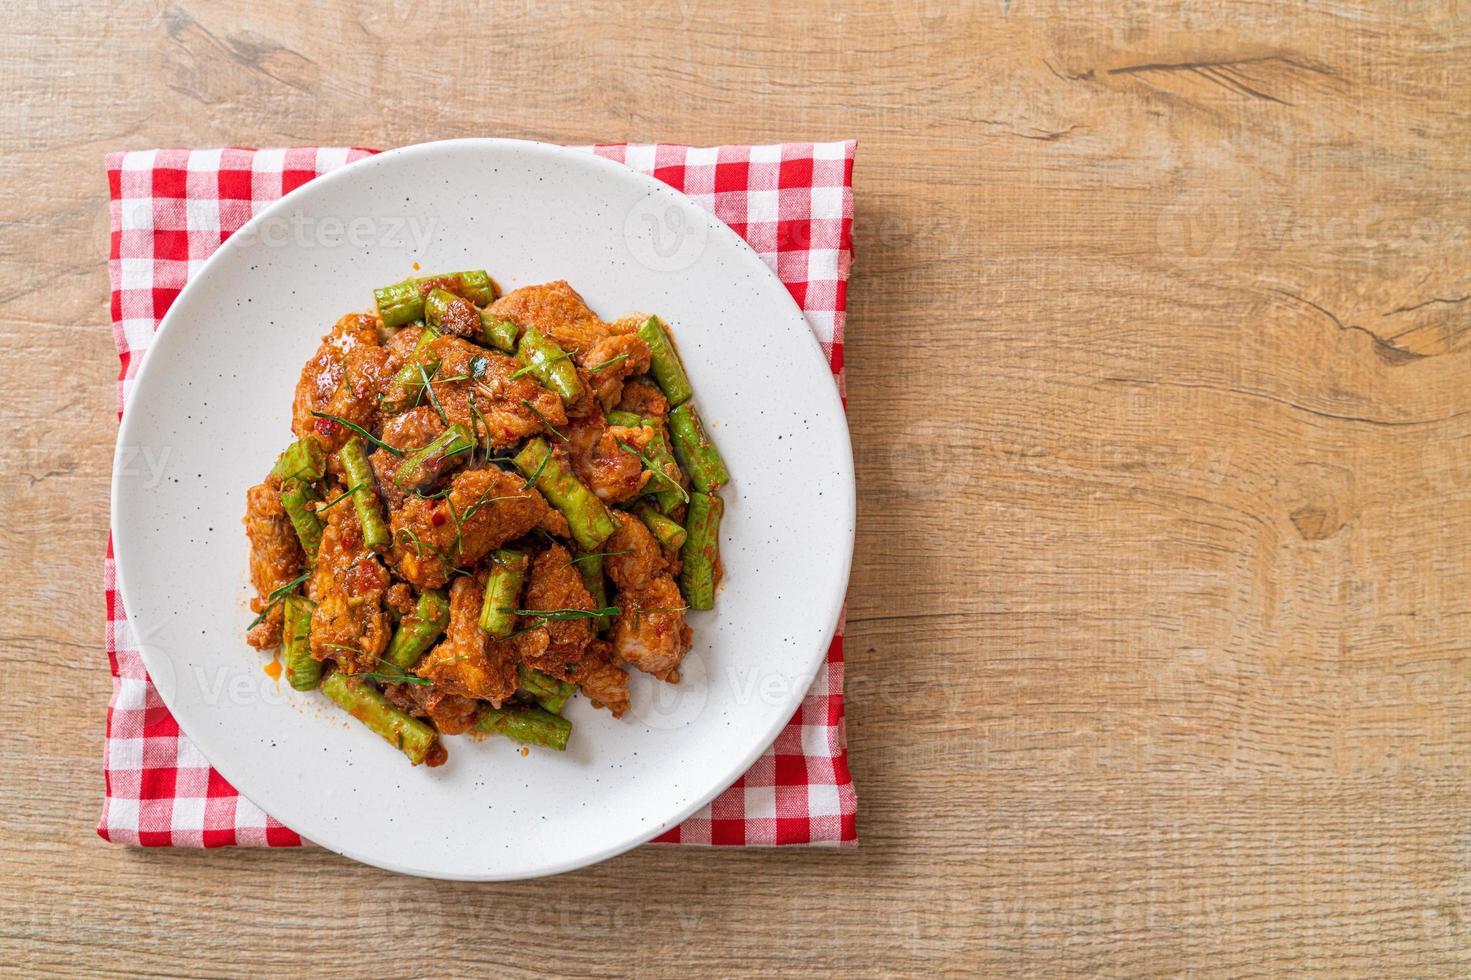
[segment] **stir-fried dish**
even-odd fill
[[[249,489],[244,521],[251,544],[250,575],[257,594],[246,640],[257,649],[276,650],[293,689],[319,690],[417,763],[443,764],[442,734],[501,734],[529,744],[564,750],[572,728],[562,709],[576,691],[618,718],[629,708],[628,667],[674,684],[692,638],[685,611],[711,609],[722,572],[717,546],[726,468],[691,402],[692,391],[669,331],[657,316],[603,322],[563,280],[501,295],[483,270],[407,280],[375,291],[376,314],[350,313],[339,319],[300,373],[291,416],[295,436],[262,483]]]

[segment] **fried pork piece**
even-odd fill
[[[621,398],[617,406],[619,410],[636,413],[642,416],[666,419],[669,411],[668,401],[660,390],[653,384],[644,380],[631,380],[623,386]]]
[[[467,697],[488,700],[497,707],[514,693],[517,686],[517,665],[520,659],[515,643],[503,640],[493,640],[478,623],[483,597],[483,584],[468,576],[458,576],[450,589],[450,619],[444,640],[430,650],[414,670],[416,674],[446,691]]]
[[[472,728],[482,709],[481,701],[444,690],[434,685],[403,683],[384,686],[385,697],[396,706],[418,717],[427,718],[442,735],[462,734]]]
[[[389,353],[378,344],[378,318],[369,314],[351,313],[339,319],[301,372],[294,399],[292,430],[298,436],[315,435],[330,452],[339,449],[352,433],[348,428],[332,420],[315,418],[313,411],[337,415],[365,428],[370,428],[378,397],[388,378]]]
[[[459,472],[451,479],[449,496],[437,500],[409,495],[389,515],[394,540],[388,558],[402,577],[422,589],[441,587],[448,579],[451,570],[446,565],[446,558],[462,567],[472,566],[493,549],[540,526],[554,533],[568,534],[566,522],[534,488],[524,489],[525,479],[492,466]]]
[[[667,573],[669,564],[658,542],[640,519],[627,513],[614,512],[620,528],[605,542],[604,549],[607,556],[604,561],[605,571],[619,591],[647,588],[657,576]]]
[[[606,412],[619,401],[625,379],[648,371],[650,360],[649,346],[635,333],[642,318],[629,317],[610,324],[601,320],[567,282],[559,281],[518,289],[492,304],[490,312],[523,328],[534,327],[562,347],[577,366],[586,390],[582,398],[565,408],[567,416],[576,418],[591,414],[595,404]],[[590,369],[606,365],[596,372]]]
[[[380,438],[387,444],[408,454],[428,444],[446,428],[430,405],[422,405],[385,420]],[[389,508],[401,506],[405,496],[404,491],[393,482],[393,476],[407,458],[379,448],[368,457],[378,482],[378,489]]]
[[[488,308],[491,314],[501,319],[508,319],[523,328],[530,326],[554,340],[568,353],[587,351],[612,333],[611,327],[588,308],[582,298],[566,281],[559,280],[551,283],[523,287],[503,296]]]
[[[641,452],[654,435],[654,430],[647,428],[631,428],[607,425],[601,411],[595,411],[586,417],[571,419],[563,431],[567,438],[567,450],[575,472],[579,479],[603,501],[609,503],[623,502],[638,494],[652,476],[645,471],[638,455],[623,448],[621,442]]]
[[[584,695],[590,699],[595,707],[606,707],[616,718],[622,716],[630,704],[627,688],[628,678],[626,671],[611,662],[611,645],[605,641],[593,640],[588,646],[583,660],[579,665],[572,678]]]
[[[657,575],[645,588],[620,590],[615,601],[621,611],[615,622],[613,640],[613,655],[616,660],[627,663],[664,680],[677,680],[677,668],[691,643],[691,631],[684,621],[685,601],[671,575]]]
[[[275,477],[269,477],[266,481],[247,490],[247,508],[243,520],[251,543],[250,566],[252,583],[259,596],[250,602],[252,612],[258,613],[268,605],[270,594],[300,575],[305,557],[293,528],[279,500],[279,484]],[[270,609],[265,618],[247,633],[247,641],[258,649],[269,649],[281,644],[283,606],[278,603]]]
[[[528,664],[561,679],[571,679],[593,635],[592,619],[572,618],[537,625],[542,617],[530,615],[521,617],[519,624],[522,656]],[[596,608],[568,551],[560,545],[554,544],[533,559],[523,600],[525,610],[591,610]],[[544,635],[545,647],[540,645]]]
[[[376,428],[377,405],[381,394],[391,379],[391,372],[387,371],[388,354],[381,346],[356,348],[345,356],[342,382],[327,401],[323,412],[346,419],[370,431]],[[347,427],[331,419],[314,419],[315,429],[324,439],[325,448],[336,451],[355,434]]]
[[[307,596],[317,602],[312,615],[310,640],[313,657],[318,660],[333,659],[346,674],[377,671],[392,631],[392,622],[384,606],[385,595],[390,586],[389,574],[375,555],[363,544],[361,528],[353,507],[345,501],[326,510],[326,523],[312,578],[308,580]]]
[[[423,333],[423,327],[411,325],[395,331],[382,345],[388,354],[387,367],[390,373],[395,373],[410,359]]]
[[[416,606],[416,600],[412,589],[404,582],[395,582],[386,591],[384,599],[385,606],[401,617],[412,613]]]
[[[426,404],[409,410],[385,421],[380,437],[383,442],[399,450],[409,453],[425,446],[444,431],[445,425],[431,406]]]
[[[523,367],[516,360],[448,335],[431,342],[419,355],[419,362],[427,364],[437,361],[440,365],[432,377],[433,391],[449,422],[463,424],[479,435],[497,449],[512,446],[525,437],[543,432],[547,424],[559,426],[566,421],[566,413],[560,399],[529,376],[511,377]],[[471,393],[479,418],[471,408]]]
[[[646,342],[635,334],[610,334],[586,350],[574,355],[573,359],[583,371],[583,379],[591,389],[604,411],[609,411],[621,400],[625,379],[648,372],[650,365],[650,350]]]
[[[601,406],[585,373],[579,372],[578,376],[583,388],[581,396],[574,402],[565,405],[565,413],[568,419],[580,419],[596,414],[601,414]]]

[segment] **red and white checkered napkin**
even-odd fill
[[[187,280],[222,242],[264,206],[309,180],[375,152],[356,148],[140,150],[109,154],[106,160],[111,199],[111,313],[121,365],[119,384],[120,415],[157,325]],[[843,392],[843,324],[852,246],[852,166],[856,144],[849,142],[752,146],[603,145],[586,148],[678,188],[743,236],[778,274],[806,315]],[[106,561],[107,649],[115,685],[108,712],[105,754],[106,795],[98,834],[110,841],[148,846],[299,845],[302,839],[235,791],[182,733],[147,676],[117,590],[111,543]],[[658,842],[725,845],[856,845],[856,799],[848,767],[844,734],[842,622],[823,665],[795,717],[747,773],[699,813],[658,838]]]

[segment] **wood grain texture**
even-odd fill
[[[764,11],[699,0],[663,6],[530,0],[459,17],[425,3],[178,2],[168,6],[25,4],[0,38],[0,362],[12,385],[0,448],[0,563],[9,570],[0,651],[12,682],[0,704],[0,963],[22,972],[194,974],[403,972],[602,975],[983,973],[1463,975],[1471,966],[1471,644],[1471,340],[1471,49],[1464,3],[1223,2],[774,4]],[[165,145],[398,144],[464,135],[702,143],[857,137],[857,256],[846,347],[861,515],[849,619],[849,732],[864,846],[854,853],[646,849],[551,881],[481,887],[391,877],[323,852],[134,852],[95,839],[106,672],[100,561],[105,544],[116,366],[107,323],[105,150]],[[446,24],[458,43],[428,42]]]

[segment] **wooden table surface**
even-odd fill
[[[0,565],[10,570],[0,654],[14,686],[0,702],[0,969],[5,972],[578,974],[899,973],[1462,973],[1471,968],[1471,567],[1471,48],[1466,5],[1245,2],[1057,4],[996,0],[745,5],[686,0],[655,12],[620,3],[520,2],[465,15],[414,3],[177,2],[166,6],[26,4],[0,36],[0,376],[11,378],[0,455]],[[117,370],[107,318],[105,150],[165,145],[402,144],[465,135],[709,143],[858,137],[856,255],[846,351],[861,514],[849,610],[848,729],[863,845],[857,851],[645,849],[548,881],[482,887],[394,877],[320,851],[134,851],[96,839],[106,668],[101,590]]]

